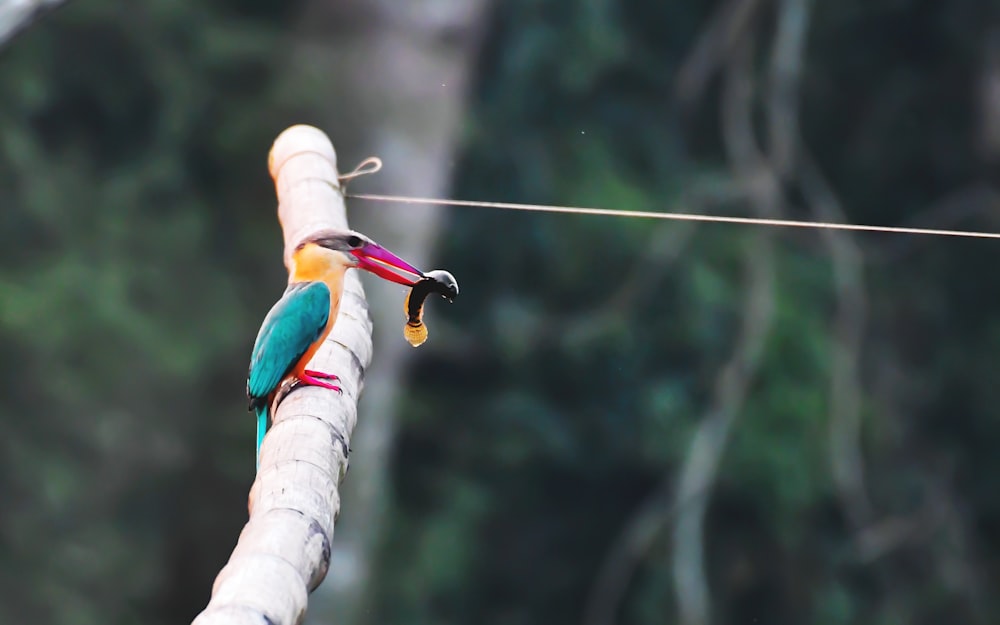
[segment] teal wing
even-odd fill
[[[264,320],[253,347],[247,382],[247,393],[252,407],[276,389],[281,381],[321,335],[329,319],[330,299],[330,290],[323,282],[305,282],[290,285],[281,298],[271,309]]]

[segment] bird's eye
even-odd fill
[[[361,246],[363,242],[361,238],[355,235],[350,235],[346,240],[349,247],[354,248],[362,247]]]

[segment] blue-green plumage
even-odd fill
[[[267,425],[268,398],[322,334],[329,320],[331,290],[322,282],[301,282],[289,285],[282,297],[271,309],[263,321],[252,351],[247,383],[247,394],[250,401],[250,409],[256,409],[258,418],[257,439],[257,458]]]
[[[266,403],[261,405],[256,406],[255,410],[257,419],[256,440],[256,469],[259,470],[259,455],[262,443],[267,429],[268,419],[268,407]]]

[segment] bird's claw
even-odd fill
[[[304,371],[303,375],[299,376],[299,380],[305,385],[316,386],[335,391],[343,395],[343,388],[323,381],[316,378],[320,376],[314,377],[316,372],[308,371]],[[339,379],[338,377],[327,374],[322,375],[328,379]]]
[[[307,376],[310,376],[316,378],[323,379],[340,380],[339,376],[332,374],[327,373],[314,370],[305,369],[304,372]]]

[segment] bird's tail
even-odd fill
[[[259,459],[261,446],[267,429],[268,421],[268,410],[266,402],[264,405],[260,405],[255,408],[257,419],[256,457],[256,467],[259,471]]]

